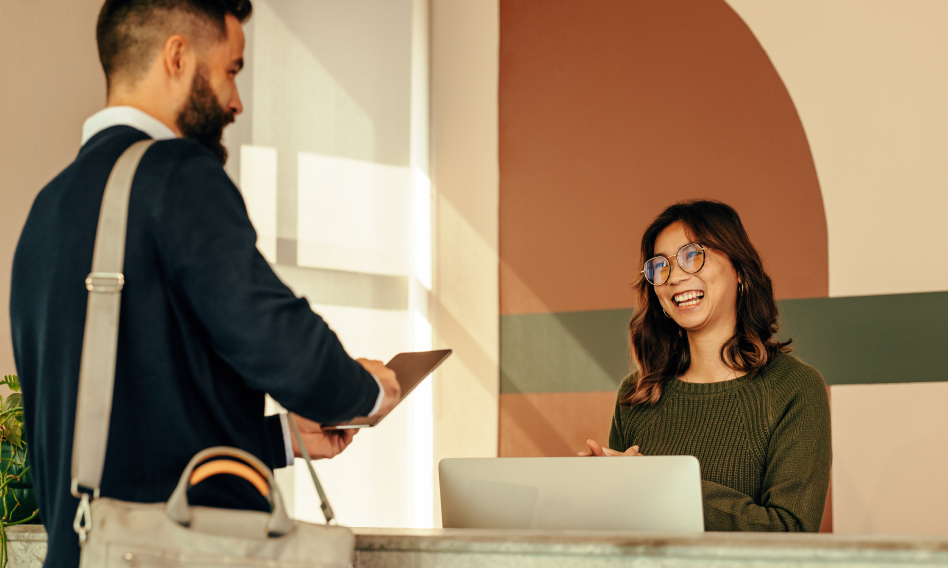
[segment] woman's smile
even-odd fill
[[[704,292],[699,290],[690,290],[675,295],[672,297],[673,301],[679,308],[683,308],[697,306],[704,297]]]

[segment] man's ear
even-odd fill
[[[162,49],[162,59],[165,70],[170,80],[181,80],[188,76],[194,63],[194,52],[189,42],[182,35],[172,35],[166,41]]]

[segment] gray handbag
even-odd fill
[[[139,162],[153,140],[137,142],[122,154],[111,172],[102,201],[97,230],[92,270],[85,282],[89,292],[80,371],[72,465],[72,494],[81,500],[74,525],[81,543],[81,567],[94,567],[272,567],[351,567],[356,537],[346,527],[328,526],[333,516],[293,419],[289,420],[321,498],[327,526],[290,520],[271,470],[255,456],[236,448],[216,447],[198,452],[186,467],[168,503],[141,504],[100,497],[99,492],[108,435],[118,338],[120,293],[124,285],[123,267],[128,206],[132,181]],[[186,490],[206,477],[221,473],[237,474],[252,482],[271,504],[271,513],[189,506]]]

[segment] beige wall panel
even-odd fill
[[[434,463],[445,457],[488,457],[497,455],[499,378],[498,215],[498,88],[499,0],[432,0],[430,6],[431,48],[431,168],[435,211],[434,284],[431,312],[438,347],[451,347],[456,354],[444,364],[434,385]],[[440,498],[435,495],[435,526],[440,526]]]
[[[831,387],[834,462],[832,486],[834,532],[842,534],[925,534],[948,535],[948,485],[945,481],[948,470],[948,454],[945,450],[948,437],[948,383],[905,383],[880,385],[844,385]]]
[[[948,203],[948,39],[948,3],[941,0],[803,0],[792,2],[761,2],[757,0],[727,0],[759,39],[791,94],[808,137],[822,189],[828,225],[830,297],[948,290],[948,264],[922,264],[926,246],[948,238],[948,225],[944,221]],[[910,277],[896,266],[913,266]]]
[[[103,0],[41,0],[17,1],[1,0],[0,5],[0,124],[0,201],[3,215],[0,224],[0,374],[15,373],[9,322],[9,302],[12,259],[19,236],[33,201],[39,190],[74,159],[79,149],[82,124],[86,118],[103,107],[105,100],[105,82],[99,65],[95,40],[95,22]]]

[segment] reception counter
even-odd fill
[[[897,537],[734,533],[708,533],[693,536],[653,533],[496,530],[471,530],[355,529],[357,537],[355,568],[447,567],[451,568],[496,567],[585,567],[646,566],[650,568],[683,567],[723,567],[874,566],[948,566],[948,538],[908,536]],[[41,526],[8,528],[10,568],[39,568],[45,555],[45,533]]]

